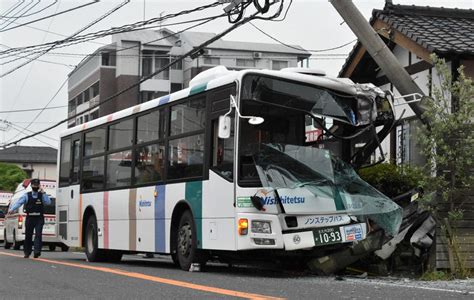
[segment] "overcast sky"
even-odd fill
[[[102,39],[53,50],[39,59],[57,64],[39,61],[35,61],[0,79],[0,112],[14,110],[43,108],[57,92],[57,95],[49,105],[50,107],[67,105],[67,84],[59,90],[60,86],[66,79],[73,66],[79,63],[85,55],[110,42],[111,38],[107,37]],[[294,0],[285,20],[281,22],[255,21],[253,23],[269,34],[285,43],[299,45],[307,49],[326,49],[341,45],[356,38],[332,6],[327,0]],[[58,40],[74,33],[120,4],[124,0],[103,0],[98,3],[19,28],[0,32],[0,49],[33,45]],[[129,3],[105,19],[88,29],[85,33],[94,32],[159,16],[160,13],[167,14],[214,2],[214,0],[131,0]],[[6,120],[14,124],[6,131],[0,131],[0,144],[19,138],[17,129],[25,127],[34,119],[38,112],[0,113],[0,129],[5,129],[1,121]],[[12,27],[16,24],[27,22],[91,2],[93,0],[61,0],[39,14],[17,19],[0,18],[0,31],[4,26]],[[223,39],[239,41],[276,43],[249,25],[244,25],[228,35]],[[44,111],[29,129],[35,131],[45,128],[67,117],[67,107]],[[473,0],[394,0],[394,4],[406,4],[467,8],[473,8]],[[337,75],[345,59],[325,59],[314,57],[310,62],[310,67],[323,69],[330,75]],[[67,127],[63,125],[34,139],[24,140],[21,145],[50,145],[57,147],[58,134]],[[354,0],[355,4],[368,20],[373,9],[380,9],[384,7],[385,0]],[[222,18],[192,30],[198,31],[218,33],[229,25],[226,19]],[[219,7],[164,22],[163,27],[168,23],[193,19],[221,13],[224,6]],[[23,0],[23,11],[27,10],[28,3],[32,8],[27,14],[32,13],[57,1],[43,0],[33,8],[32,6],[39,0]],[[17,66],[25,60],[4,64],[13,57],[5,58],[0,59],[0,73],[3,74]],[[0,0],[0,16],[20,1]],[[348,54],[354,44],[325,53],[340,54]],[[167,27],[172,30],[177,31],[190,25],[180,25]],[[16,22],[8,25],[6,20]],[[247,13],[253,12],[252,6]],[[288,6],[289,0],[284,1]]]

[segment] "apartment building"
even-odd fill
[[[278,70],[283,68],[307,65],[311,54],[299,46],[295,45],[290,47],[279,44],[230,41],[219,39],[202,50],[200,56],[183,60],[137,86],[121,94],[111,101],[106,101],[110,96],[136,83],[142,78],[165,66],[177,57],[196,47],[215,36],[215,33],[193,32],[185,32],[177,34],[165,28],[158,30],[145,30],[118,34],[113,36],[111,44],[101,47],[87,57],[69,74],[68,87],[68,116],[77,116],[68,121],[68,127],[72,127],[107,114],[186,88],[192,78],[201,72],[217,65],[223,65],[230,69],[236,70],[253,68]]]

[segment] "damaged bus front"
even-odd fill
[[[358,85],[351,82],[323,77],[279,72],[259,71],[245,73],[242,78],[239,97],[231,100],[236,110],[235,114],[231,111],[220,121],[219,136],[225,138],[229,136],[225,131],[231,121],[227,115],[238,115],[236,141],[238,145],[235,157],[237,164],[236,199],[236,215],[239,228],[238,250],[248,250],[273,249],[273,255],[292,256],[305,260],[315,269],[329,274],[380,248],[384,240],[397,234],[402,220],[402,208],[360,178],[353,168],[358,167],[367,161],[393,127],[395,121],[392,106],[380,89],[370,85]]]

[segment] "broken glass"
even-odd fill
[[[332,212],[343,213],[363,219],[368,218],[384,229],[386,233],[393,236],[398,232],[402,219],[402,209],[390,199],[361,179],[350,165],[332,155],[328,150],[311,147],[286,144],[258,144],[259,151],[254,154],[254,158],[258,174],[264,188],[272,193],[287,214],[303,214],[326,213]]]

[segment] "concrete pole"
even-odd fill
[[[399,64],[398,60],[363,16],[351,0],[328,0],[335,8],[357,37],[362,44],[384,73],[402,95],[417,93],[424,95],[423,91],[419,87],[413,80],[406,70]],[[419,104],[419,102],[412,102],[408,104],[417,116],[425,125],[429,122],[422,116],[424,110]],[[405,101],[413,100],[406,97]]]

